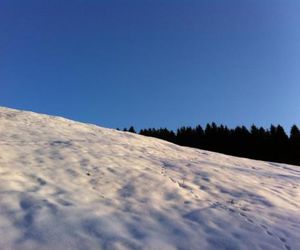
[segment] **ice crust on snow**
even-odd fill
[[[290,165],[244,159],[201,150],[178,146],[161,140],[72,121],[62,118],[0,107],[0,249],[8,250],[45,249],[165,249],[250,249],[274,249],[293,250],[300,249],[300,167]]]

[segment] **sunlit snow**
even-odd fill
[[[287,250],[300,249],[300,167],[239,158],[211,152],[178,146],[161,140],[80,123],[62,118],[4,108],[0,108],[0,250],[21,249],[51,250],[80,249],[224,249],[228,250],[241,249],[282,249]]]

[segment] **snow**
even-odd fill
[[[244,159],[211,152],[178,146],[161,140],[76,122],[62,118],[4,108],[0,108],[0,249],[39,249],[161,249],[282,249],[287,250],[300,249],[300,167],[282,164]]]

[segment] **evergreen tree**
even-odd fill
[[[300,132],[299,128],[295,125],[294,124],[291,128],[290,135],[290,140],[293,141],[299,141],[300,143]]]
[[[128,132],[135,133],[136,133],[136,132],[133,126],[130,126],[129,130],[128,131]]]
[[[298,164],[300,164],[300,132],[299,128],[295,125],[293,125],[290,132],[290,146],[289,144],[290,157],[292,160]]]

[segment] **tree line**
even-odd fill
[[[156,128],[141,129],[138,133],[145,136],[155,137],[161,139],[183,146],[191,147],[218,152],[231,155],[255,159],[269,161],[279,162],[297,165],[300,165],[300,129],[295,124],[291,127],[289,136],[287,135],[283,127],[279,125],[276,126],[272,125],[267,129],[253,125],[249,129],[244,126],[238,126],[233,129],[223,125],[218,125],[214,122],[203,127],[199,125],[195,127],[191,127],[187,126],[181,127],[175,131],[164,128],[154,129]],[[123,131],[137,133],[132,125],[129,129],[125,128]]]

